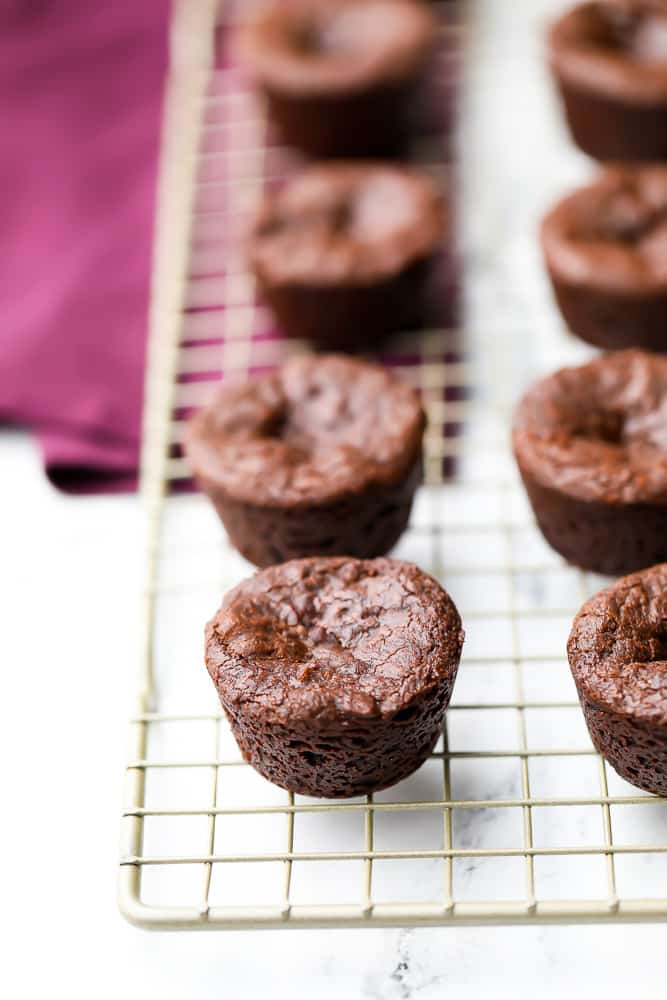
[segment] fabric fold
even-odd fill
[[[135,485],[139,445],[156,177],[160,132],[162,95],[167,65],[168,3],[164,0],[126,1],[97,5],[81,0],[25,0],[20,4],[0,5],[0,115],[4,137],[0,168],[0,238],[4,251],[0,260],[0,419],[36,430],[50,479],[62,489],[129,489]]]

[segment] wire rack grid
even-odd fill
[[[563,654],[573,613],[601,581],[566,566],[544,545],[530,518],[509,454],[507,429],[516,388],[511,351],[495,337],[466,331],[464,354],[457,331],[434,330],[396,342],[390,362],[420,388],[429,417],[425,485],[419,492],[411,525],[394,554],[415,561],[442,581],[460,608],[467,634],[463,659],[442,739],[418,773],[376,796],[339,802],[311,799],[273,788],[242,761],[202,664],[202,630],[224,591],[252,570],[230,547],[203,497],[177,490],[189,477],[179,449],[185,419],[221,379],[252,375],[275,365],[287,351],[305,349],[264,334],[266,322],[237,248],[238,228],[256,205],[274,165],[266,152],[264,117],[231,68],[215,70],[217,3],[177,4],[161,177],[142,474],[147,530],[142,682],[132,725],[121,848],[120,909],[139,926],[171,929],[638,920],[667,919],[667,803],[637,791],[609,770],[590,745]]]

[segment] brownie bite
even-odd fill
[[[215,505],[233,545],[258,567],[311,555],[348,555],[368,558],[388,552],[407,526],[415,490],[421,481],[422,445],[425,418],[416,390],[378,365],[338,356],[292,358],[277,372],[241,385],[223,387],[213,402],[194,417],[186,436],[186,452],[198,482]]]
[[[606,574],[628,573],[667,560],[667,358],[632,350],[610,354],[581,367],[563,369],[537,383],[525,395],[516,412],[513,439],[516,460],[537,521],[547,541],[568,561],[588,570]]]
[[[580,189],[557,204],[545,219],[542,228],[542,244],[546,263],[558,304],[571,331],[589,343],[608,349],[620,349],[633,346],[656,352],[667,352],[667,166],[645,166],[607,168],[595,182]]]
[[[249,264],[263,296],[287,336],[305,338],[324,346],[350,348],[372,345],[392,333],[422,326],[426,308],[426,287],[447,228],[449,213],[442,195],[430,176],[414,170],[378,164],[328,164],[310,166],[290,180],[279,192],[269,196],[252,229],[248,245]]]
[[[569,125],[575,142],[588,154],[601,161],[658,161],[667,159],[667,8],[663,0],[594,0],[575,7],[552,25],[548,38],[551,65],[561,92]]]
[[[395,783],[416,770],[431,753],[440,734],[458,668],[464,636],[456,607],[439,584],[412,564],[386,559],[319,558],[293,561],[265,569],[230,592],[206,630],[206,665],[245,760],[271,782],[300,794],[336,798],[368,794]]]
[[[596,748],[623,778],[642,789],[658,795],[667,796],[667,563],[620,579],[587,602],[576,617],[568,643],[568,657],[592,741]]]
[[[236,48],[240,63],[267,100],[269,120],[277,125],[283,140],[311,157],[384,156],[401,152],[410,137],[414,109],[438,39],[435,16],[421,0],[293,0],[289,3],[268,2],[238,33]]]

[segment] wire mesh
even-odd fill
[[[430,758],[414,776],[371,797],[332,802],[288,793],[269,784],[242,761],[202,664],[202,631],[225,591],[252,570],[230,546],[205,499],[180,489],[189,475],[179,448],[185,419],[222,378],[245,378],[271,368],[289,352],[305,349],[272,334],[239,251],[239,234],[270,176],[285,171],[284,151],[267,145],[265,116],[232,67],[201,70],[214,64],[221,41],[216,3],[176,5],[174,63],[166,111],[142,473],[147,519],[145,641],[141,652],[142,682],[132,726],[122,838],[120,901],[123,913],[140,926],[173,928],[270,927],[665,919],[667,915],[667,802],[639,792],[606,767],[590,745],[563,651],[575,610],[602,582],[565,564],[544,544],[532,521],[515,472],[508,444],[509,406],[518,386],[511,359],[524,345],[474,331],[432,330],[398,339],[384,358],[420,388],[429,419],[426,456],[427,482],[418,494],[411,525],[394,554],[416,562],[442,582],[460,608],[467,634],[462,664],[442,737]]]

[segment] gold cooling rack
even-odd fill
[[[188,476],[179,448],[185,415],[205,399],[219,378],[245,377],[277,363],[287,347],[270,333],[235,245],[237,226],[255,205],[270,170],[261,111],[230,68],[211,69],[220,57],[217,4],[202,0],[176,4],[160,188],[142,475],[147,534],[141,686],[132,723],[120,865],[120,908],[129,921],[144,927],[182,929],[650,920],[667,918],[667,803],[633,789],[606,767],[589,742],[563,652],[573,613],[600,582],[567,566],[546,548],[533,525],[513,469],[507,441],[511,401],[516,391],[511,368],[525,346],[466,331],[463,347],[455,333],[434,329],[395,344],[390,361],[419,386],[430,416],[426,484],[418,495],[413,521],[396,553],[438,576],[460,607],[468,638],[444,735],[428,762],[407,781],[369,798],[337,802],[295,796],[269,785],[241,760],[203,666],[202,630],[226,589],[251,570],[229,546],[205,499],[180,488]]]

